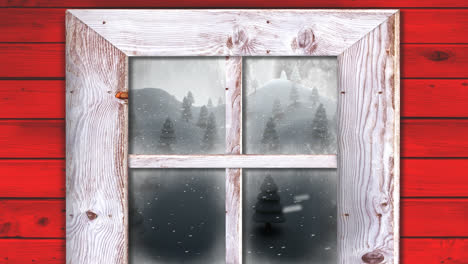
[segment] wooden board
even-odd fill
[[[407,78],[468,78],[468,72],[464,70],[468,65],[468,45],[455,45],[435,44],[431,45],[401,44],[401,52],[402,66],[401,71],[402,77]],[[33,77],[38,78],[64,78],[64,44],[0,44],[0,78],[29,78]],[[443,60],[445,53],[448,54],[448,58]],[[443,59],[437,59],[439,55]],[[41,68],[36,66],[41,64]]]
[[[468,120],[464,119],[443,120],[431,119],[414,120],[408,119],[404,119],[401,123],[401,157],[468,157]]]
[[[65,240],[63,239],[0,239],[0,259],[2,263],[15,264],[31,263],[38,264],[60,264],[65,263]]]
[[[401,224],[401,233],[403,237],[423,237],[427,236],[438,237],[468,237],[468,225],[466,224],[468,221],[468,198],[452,199],[431,199],[409,198],[402,201],[401,214],[405,220]]]
[[[402,32],[401,43],[468,43],[468,10],[464,9],[425,9],[421,10],[409,9],[401,9],[402,22],[401,27]],[[64,26],[66,9],[49,8],[33,9],[11,8],[9,9],[0,9],[0,42],[65,42],[65,37]],[[432,23],[435,19],[439,23]],[[426,26],[429,24],[433,25],[430,27]]]
[[[0,80],[0,110],[0,118],[64,118],[65,114],[65,82],[57,80]]]
[[[402,159],[401,166],[401,197],[468,197],[468,179],[467,175],[468,169],[468,159]]]
[[[388,263],[398,263],[399,257],[399,109],[399,14],[397,13],[372,31],[338,57],[338,88],[339,92],[338,109],[338,174],[340,178],[338,185],[337,213],[338,217],[338,263],[379,263],[383,259]]]
[[[402,86],[402,102],[401,113],[403,117],[468,117],[468,109],[467,105],[468,99],[468,79],[404,79],[401,84]]]
[[[468,71],[465,70],[468,66],[468,45],[431,44],[431,45],[412,44],[402,45],[402,57],[401,55],[402,63],[401,74],[403,78],[464,78],[468,77]]]
[[[222,7],[239,8],[250,8],[254,7],[263,8],[275,8],[279,7],[290,8],[335,8],[352,7],[365,8],[388,7],[427,7],[431,8],[438,7],[468,7],[467,1],[461,0],[395,0],[391,1],[369,0],[362,0],[358,1],[348,0],[336,0],[332,1],[322,0],[309,1],[299,0],[287,1],[273,0],[266,2],[262,0],[244,0],[228,1],[206,0],[202,1],[194,0],[185,0],[182,2],[175,2],[167,0],[134,0],[130,1],[126,0],[103,0],[99,1],[93,0],[9,0],[0,3],[0,6],[17,7],[80,7],[135,8],[166,8],[170,7],[177,8],[189,8],[193,7],[204,8]]]
[[[11,237],[23,237],[27,238],[38,237],[56,238],[65,236],[65,202],[62,200],[18,200],[0,199],[0,238]]]
[[[67,263],[128,263],[128,194],[127,156],[128,126],[128,106],[126,101],[116,98],[117,92],[127,92],[127,81],[128,61],[125,55],[87,26],[70,14],[67,18],[67,62],[66,67],[67,73],[66,102],[67,106],[66,119],[66,150],[67,154],[66,165],[66,179],[67,192],[66,196],[67,250]]]
[[[65,198],[65,160],[0,160],[0,175],[2,175],[2,182],[0,185],[0,197],[18,197],[22,198],[27,197]]]
[[[468,117],[468,107],[465,106],[468,99],[468,79],[403,79],[401,83],[402,102],[401,117]],[[0,113],[0,118],[63,118],[65,115],[65,82],[61,80],[0,80],[0,107],[2,110]]]

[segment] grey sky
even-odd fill
[[[130,68],[131,77],[130,82],[131,89],[154,88],[160,88],[175,96],[180,102],[188,91],[192,91],[195,99],[195,106],[205,105],[210,97],[215,105],[220,96],[224,101],[225,85],[225,57],[137,57],[131,59]]]

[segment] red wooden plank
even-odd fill
[[[48,81],[50,80],[0,80],[0,110],[0,118],[64,118],[65,112],[65,82],[58,80]]]
[[[402,157],[468,157],[468,120],[464,119],[444,120],[431,119],[423,120],[416,120],[406,119],[401,122],[402,129],[401,138],[401,153]],[[0,158],[64,158],[64,121],[60,120],[1,120],[0,123]]]
[[[468,71],[464,70],[468,67],[468,45],[438,45],[401,44],[402,61],[401,74],[403,78],[468,78]],[[0,77],[52,77],[63,78],[65,74],[64,69],[65,61],[64,44],[0,44]]]
[[[447,199],[428,199],[406,198],[401,200],[401,216],[404,220],[401,223],[401,231],[400,233],[402,237],[468,237],[468,206],[468,199],[464,198],[457,199],[453,198]]]
[[[468,77],[468,71],[466,70],[468,67],[468,45],[451,45],[429,44],[425,45],[417,44],[407,44],[405,45],[401,45],[401,77],[406,78],[464,78]]]
[[[421,263],[428,264],[458,264],[467,263],[468,257],[468,239],[401,239],[401,257],[400,259],[402,264],[417,264]]]
[[[401,159],[401,196],[406,197],[435,197],[439,196],[446,197],[468,197],[468,179],[467,175],[468,169],[468,159]]]
[[[467,105],[468,99],[468,80],[466,79],[408,79],[403,79],[401,83],[401,115],[405,117],[468,117],[468,109]]]
[[[438,120],[431,119],[427,120],[401,120],[401,157],[468,157],[468,120],[464,119],[452,120]]]
[[[435,9],[412,10],[401,10],[401,43],[468,43],[468,10],[464,9],[441,10]]]
[[[0,175],[2,175],[2,182],[0,185],[0,197],[36,197],[63,198],[65,195],[65,160],[0,160]]]
[[[0,120],[0,158],[63,158],[65,150],[65,135],[64,120]]]
[[[7,237],[39,237],[56,238],[65,236],[65,200],[8,200],[2,199],[0,202],[0,237],[4,238]]]
[[[446,10],[430,9],[417,10],[411,9],[403,9],[401,12],[401,43],[468,43],[468,10],[464,9],[444,9]],[[15,8],[11,9],[0,9],[0,42],[65,42],[64,22],[65,9],[51,9],[47,8],[37,9],[30,9]]]
[[[430,264],[453,263],[463,263],[468,257],[468,239],[435,239],[427,238],[409,239],[403,238],[401,241],[401,263],[407,264],[418,263]],[[0,260],[4,260],[11,264],[36,263],[40,264],[45,263],[57,264],[65,262],[65,240],[61,239],[0,239]]]
[[[64,42],[65,38],[65,9],[4,9],[0,10],[0,42]]]
[[[58,264],[65,263],[65,239],[0,239],[0,263],[17,264],[29,263],[42,264]]]
[[[348,0],[336,0],[332,1],[322,0],[316,0],[312,1],[304,0],[293,0],[289,1],[273,0],[268,1],[260,0],[244,0],[228,1],[206,0],[201,1],[197,0],[185,0],[176,2],[168,0],[134,0],[132,1],[124,0],[34,0],[6,0],[0,6],[17,7],[104,7],[108,8],[115,7],[125,8],[172,7],[181,7],[185,8],[194,7],[212,8],[235,7],[241,8],[256,7],[267,7],[271,8],[278,7],[288,8],[311,7],[323,8],[332,7],[368,7],[366,8],[376,7],[468,7],[468,3],[464,0],[414,0],[410,1],[406,0],[380,1],[382,0],[362,0],[358,1]]]
[[[65,57],[64,44],[0,44],[0,77],[64,77],[65,73]]]

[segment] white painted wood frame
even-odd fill
[[[66,16],[66,248],[67,263],[128,263],[128,167],[181,168],[226,168],[226,263],[242,263],[242,209],[241,204],[242,168],[337,168],[339,177],[338,190],[338,263],[343,264],[366,263],[399,263],[399,10],[225,10],[68,10]],[[226,155],[198,155],[192,156],[170,155],[128,155],[128,106],[124,96],[128,89],[128,60],[129,56],[226,56]],[[242,154],[242,56],[337,56],[339,69],[338,134],[338,156],[318,155],[267,156]]]

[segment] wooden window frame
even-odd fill
[[[399,263],[399,51],[399,10],[226,10],[68,10],[66,16],[66,219],[66,247],[67,263],[128,263],[128,167],[175,168],[226,168],[226,263],[242,263],[241,168],[337,168],[339,177],[338,188],[338,263]],[[226,56],[226,155],[128,155],[128,103],[125,99],[128,91],[128,59],[132,56]],[[242,155],[242,56],[338,56],[338,157],[334,155]]]

